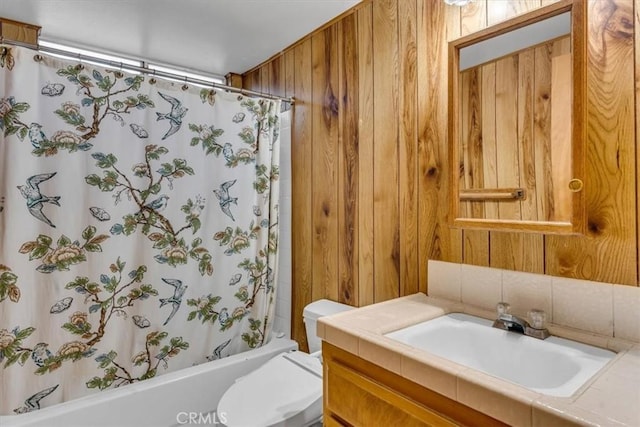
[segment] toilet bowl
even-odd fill
[[[353,307],[327,300],[318,300],[305,307],[303,315],[307,337],[311,354],[298,351],[281,353],[254,371],[236,381],[224,394],[218,404],[217,411],[219,419],[223,421],[227,427],[268,427],[293,426],[298,427],[311,426],[320,422],[322,418],[322,386],[321,341],[316,335],[316,321],[320,317],[352,309]]]

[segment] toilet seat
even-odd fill
[[[218,417],[229,427],[290,426],[303,426],[319,420],[322,414],[322,365],[317,355],[310,355],[302,352],[294,351],[279,354],[256,370],[238,380],[225,392],[217,407]]]

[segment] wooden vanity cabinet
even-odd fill
[[[370,362],[323,341],[323,390],[324,426],[360,426],[364,427],[389,426],[401,426],[406,427],[421,426],[507,426],[501,422],[461,404],[378,366]]]

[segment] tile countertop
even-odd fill
[[[461,312],[488,319],[494,319],[494,313],[456,302],[428,297],[420,293],[321,318],[318,323],[318,334],[323,340],[432,390],[511,425],[543,427],[552,426],[640,426],[640,344],[609,337],[594,335],[549,324],[549,331],[554,335],[619,352],[612,361],[573,395],[567,398],[546,396],[517,385],[444,359],[383,336],[383,334],[453,312]]]

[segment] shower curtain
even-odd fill
[[[186,85],[44,56],[26,48],[4,47],[0,49],[0,396],[0,414],[25,413],[101,390],[122,386],[262,345],[269,339],[277,282],[280,101],[245,97],[218,90],[193,88]]]

